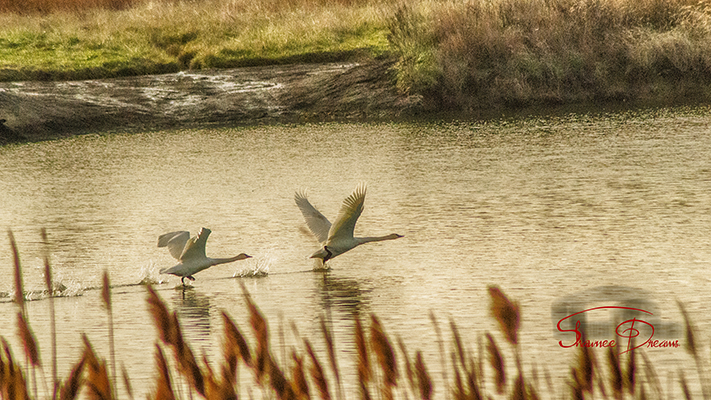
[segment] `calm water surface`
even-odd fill
[[[489,314],[488,285],[499,285],[522,309],[521,343],[526,369],[550,374],[555,394],[566,394],[575,350],[560,347],[558,340],[575,341],[555,334],[555,306],[579,299],[587,308],[630,300],[654,309],[656,326],[667,326],[666,335],[683,343],[677,301],[683,301],[700,331],[700,343],[708,344],[711,252],[711,108],[699,107],[587,115],[580,114],[482,122],[299,125],[230,129],[180,130],[127,135],[91,136],[0,148],[0,227],[13,230],[21,253],[31,321],[49,375],[50,355],[49,314],[43,279],[41,228],[47,228],[54,278],[67,289],[56,300],[60,376],[64,376],[83,351],[80,336],[85,332],[100,354],[108,358],[108,324],[99,288],[103,271],[109,271],[113,288],[117,361],[126,367],[138,398],[151,390],[155,373],[153,354],[157,335],[147,312],[145,281],[154,281],[161,297],[178,312],[193,350],[215,361],[219,357],[222,334],[221,310],[227,311],[244,331],[248,331],[248,318],[240,286],[243,282],[269,320],[276,357],[283,361],[292,347],[302,348],[291,326],[323,352],[319,318],[324,315],[334,326],[341,369],[353,373],[352,315],[378,314],[392,338],[400,337],[411,351],[422,350],[435,383],[435,394],[443,399],[439,345],[429,314],[436,315],[449,347],[449,319],[456,322],[468,348],[476,352],[481,335],[492,331],[512,364],[512,354]],[[303,232],[304,222],[293,200],[295,190],[306,189],[313,204],[333,220],[343,199],[362,181],[369,185],[365,208],[355,232],[363,236],[400,233],[403,239],[362,246],[331,261],[331,272],[314,272],[308,256],[318,245]],[[159,269],[176,264],[165,249],[156,248],[157,235],[176,230],[198,231],[201,226],[213,230],[207,245],[207,256],[228,257],[245,251],[255,258],[199,272],[191,288],[182,289],[179,278],[157,274]],[[679,370],[695,387],[699,377],[683,348],[644,350],[656,366],[664,390],[678,393]],[[20,356],[21,352],[15,329],[11,252],[6,238],[0,252],[0,331]],[[351,373],[345,392],[357,398]],[[261,277],[241,277],[260,270]],[[615,315],[596,315],[598,322]]]

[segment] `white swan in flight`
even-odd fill
[[[242,253],[234,257],[226,258],[211,258],[206,256],[205,250],[206,242],[212,230],[202,227],[197,236],[190,238],[190,233],[187,231],[179,231],[167,233],[159,236],[158,241],[158,247],[168,247],[171,255],[180,262],[171,268],[165,268],[160,270],[160,274],[172,274],[181,277],[181,282],[185,285],[184,279],[187,278],[194,281],[194,274],[215,265],[251,258],[249,255]]]
[[[354,230],[357,220],[363,211],[366,192],[365,184],[360,184],[349,197],[345,199],[336,220],[333,224],[309,202],[304,192],[296,192],[295,201],[302,213],[311,232],[323,247],[311,255],[310,258],[321,259],[323,263],[364,243],[396,239],[404,236],[394,233],[389,235],[374,237],[354,237]]]

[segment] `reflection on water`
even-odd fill
[[[180,321],[185,330],[186,339],[190,342],[195,341],[210,341],[211,332],[211,308],[210,299],[205,295],[196,291],[194,287],[186,286],[176,288],[171,300],[173,308],[177,312]]]
[[[322,273],[314,274],[314,281],[321,297],[321,307],[331,313],[335,312],[341,319],[348,320],[354,317],[360,317],[363,312],[367,311],[368,299],[367,297],[369,290],[362,289],[358,280],[344,277],[333,276],[331,272],[327,271]]]
[[[156,336],[146,308],[142,280],[151,281],[183,321],[187,339],[211,358],[221,353],[221,311],[227,312],[248,333],[249,323],[240,282],[244,283],[269,322],[276,354],[287,360],[289,347],[304,343],[288,334],[291,324],[320,351],[324,350],[319,320],[323,316],[333,330],[344,371],[353,361],[353,315],[377,314],[390,335],[400,337],[409,350],[421,349],[432,377],[442,377],[438,339],[429,317],[430,312],[440,321],[454,320],[464,341],[474,348],[477,338],[499,329],[489,316],[487,286],[496,285],[521,304],[521,349],[528,361],[547,366],[556,387],[566,388],[575,351],[560,347],[555,324],[563,317],[588,308],[624,303],[654,315],[645,320],[676,338],[681,318],[676,301],[682,301],[702,333],[711,331],[708,267],[711,263],[711,151],[709,107],[700,107],[481,121],[380,124],[335,124],[168,131],[129,135],[94,136],[0,148],[0,225],[15,232],[24,268],[26,290],[39,293],[44,289],[41,228],[47,228],[54,279],[78,295],[57,301],[61,349],[60,376],[65,376],[81,347],[80,332],[85,331],[102,355],[107,351],[105,316],[98,294],[103,271],[107,269],[115,286],[117,360],[125,363],[139,393],[150,391],[154,369],[152,355]],[[355,234],[402,233],[402,239],[359,247],[330,261],[331,271],[312,272],[313,238],[300,234],[305,222],[294,201],[294,191],[307,187],[314,199],[323,199],[323,215],[337,215],[341,202],[361,180],[368,183],[368,198]],[[215,233],[207,245],[208,254],[251,254],[255,259],[215,266],[200,272],[191,288],[175,290],[180,278],[159,276],[157,270],[174,264],[155,244],[160,233],[205,226]],[[648,349],[647,354],[663,380],[674,379],[689,359],[683,349]],[[15,305],[4,295],[14,292],[11,278],[0,281],[0,335],[11,340],[16,353],[21,348],[14,329]],[[49,348],[46,296],[28,304],[42,350]],[[587,314],[582,322],[601,325],[645,315],[607,307],[607,314]],[[0,265],[4,276],[12,276],[12,255],[0,245]],[[435,380],[435,396],[443,398],[442,380]],[[698,385],[697,374],[687,373],[691,386]]]

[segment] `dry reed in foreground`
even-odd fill
[[[625,399],[669,398],[661,389],[661,384],[645,353],[640,353],[645,361],[641,366],[634,351],[622,356],[616,348],[608,347],[604,366],[589,347],[579,347],[567,384],[556,390],[549,381],[546,396],[541,394],[536,370],[525,374],[519,336],[521,313],[519,305],[508,298],[499,287],[489,286],[491,316],[497,321],[503,338],[513,350],[516,369],[507,369],[504,352],[492,333],[486,333],[485,350],[480,342],[475,353],[461,336],[454,321],[450,321],[452,340],[448,354],[440,338],[443,377],[440,386],[429,372],[421,351],[411,353],[399,338],[396,347],[377,316],[371,315],[368,330],[359,318],[355,318],[356,371],[341,371],[337,360],[334,338],[325,321],[320,322],[327,351],[327,362],[323,362],[308,339],[303,339],[302,350],[294,349],[281,365],[272,354],[267,321],[242,284],[242,288],[249,315],[249,326],[255,342],[250,344],[236,322],[225,312],[221,314],[224,327],[221,359],[211,364],[205,357],[198,359],[185,339],[177,313],[170,310],[151,285],[147,287],[147,303],[158,334],[155,349],[155,378],[149,399],[164,400],[185,398],[236,399],[240,397],[239,369],[243,368],[253,378],[251,386],[262,393],[263,398],[294,399],[379,399],[410,398],[431,399],[436,395],[453,400],[507,398],[514,399],[567,398],[582,399],[586,398]],[[56,373],[56,350],[52,352],[52,386],[38,381],[37,372],[43,370],[38,346],[25,313],[20,257],[12,232],[8,232],[14,259],[16,301],[18,308],[18,328],[26,358],[25,365],[15,358],[7,341],[0,337],[0,399],[74,399],[83,396],[90,399],[117,399],[117,384],[114,354],[110,354],[110,364],[97,354],[86,335],[82,335],[84,351],[66,378],[59,380]],[[708,374],[704,373],[697,339],[685,309],[680,304],[686,325],[687,352],[695,359],[702,382],[703,397],[708,398],[706,384]],[[109,331],[113,330],[111,293],[108,274],[104,273],[102,295],[109,319]],[[343,393],[342,382],[345,376],[357,377],[358,393]],[[687,400],[692,397],[686,377],[680,372],[679,388]],[[129,399],[134,398],[130,380],[124,368],[122,382]],[[45,261],[48,291],[52,296],[49,257]],[[435,316],[430,315],[439,339],[441,332]],[[47,395],[40,396],[38,386],[43,384]]]

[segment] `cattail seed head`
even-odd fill
[[[520,311],[518,303],[510,301],[498,287],[493,286],[489,286],[489,292],[491,299],[491,314],[499,324],[500,328],[510,343],[516,345],[518,340],[517,335],[520,324]]]

